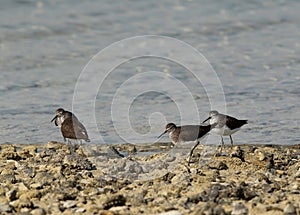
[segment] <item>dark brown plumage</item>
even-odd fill
[[[56,110],[56,115],[51,121],[52,123],[55,119],[55,125],[60,127],[61,128],[61,132],[64,139],[66,141],[70,142],[70,140],[83,140],[89,142],[90,142],[87,132],[84,126],[83,125],[72,112],[66,111],[64,109],[60,108]]]

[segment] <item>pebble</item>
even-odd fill
[[[33,209],[30,213],[32,215],[46,215],[46,211],[44,209],[40,208],[35,208],[37,209]]]
[[[158,214],[160,215],[182,215],[182,213],[180,213],[180,212],[176,210],[174,210],[170,211],[161,213]]]
[[[288,203],[284,209],[284,215],[296,215],[297,211],[296,213],[296,209],[293,204],[289,203]]]
[[[12,207],[6,202],[2,202],[4,203],[0,203],[0,212],[4,212],[2,213],[7,212],[8,213],[12,211]]]
[[[75,213],[82,213],[86,212],[86,209],[84,208],[77,208],[75,211]]]
[[[63,203],[63,207],[67,209],[70,208],[72,208],[76,206],[78,202],[76,201],[67,201]]]

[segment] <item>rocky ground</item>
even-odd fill
[[[170,215],[191,214],[291,214],[300,214],[300,145],[290,146],[243,145],[232,147],[225,147],[222,153],[217,153],[214,146],[199,146],[192,159],[191,165],[186,162],[186,152],[168,144],[136,145],[128,144],[110,146],[104,145],[69,145],[50,141],[48,144],[32,145],[22,145],[18,144],[8,145],[0,144],[0,214],[31,214],[35,215],[52,214],[158,214]]]

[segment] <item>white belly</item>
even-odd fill
[[[241,128],[234,129],[232,130],[227,127],[228,126],[224,126],[221,128],[214,128],[210,131],[212,132],[219,135],[223,136],[227,136],[231,135],[239,130]]]

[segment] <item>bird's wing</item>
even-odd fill
[[[86,128],[84,127],[82,123],[81,123],[77,120],[73,120],[73,122],[74,130],[78,132],[76,132],[76,137],[79,139],[89,140],[89,139]]]
[[[61,131],[64,137],[64,138],[68,138],[75,139],[76,136],[74,130],[73,124],[73,120],[71,118],[67,118],[63,123],[61,127]]]
[[[211,125],[202,126],[196,125],[189,125],[187,126],[181,126],[180,137],[181,140],[188,141],[194,141],[202,137],[210,131]]]
[[[215,126],[217,124],[212,124],[214,125],[201,125],[199,130],[198,137],[199,138],[200,138],[207,134],[211,129],[211,128]]]
[[[235,118],[230,116],[226,116],[226,120],[227,118],[226,123],[227,127],[233,130],[234,129],[240,128],[242,126],[246,124],[247,124],[247,120],[239,120]]]
[[[68,118],[63,122],[63,126],[61,128],[62,132],[66,138],[79,139],[81,139],[89,141],[89,138],[86,130],[82,123],[81,123],[75,118]]]

